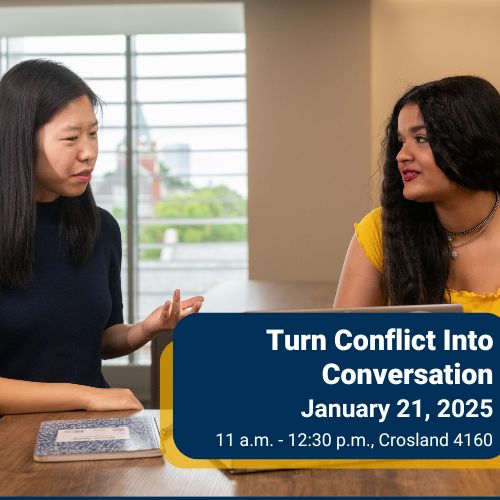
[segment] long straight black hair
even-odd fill
[[[382,194],[382,235],[384,259],[382,274],[382,289],[390,304],[411,304],[440,303],[448,301],[446,286],[450,271],[450,250],[446,232],[438,220],[433,204],[406,200],[403,195],[403,182],[397,166],[396,156],[401,147],[397,133],[398,116],[404,106],[414,104],[418,106],[424,122],[432,151],[437,165],[451,181],[471,190],[500,191],[500,96],[495,87],[482,78],[471,76],[456,76],[415,86],[403,95],[396,103],[385,134]]]
[[[100,103],[99,99],[82,79],[62,64],[42,59],[21,62],[9,70],[0,81],[0,289],[14,289],[26,287],[33,280],[34,239],[36,219],[35,184],[35,168],[37,157],[36,139],[38,130],[52,119],[54,115],[72,101],[86,95],[95,109]],[[61,199],[61,216],[59,229],[60,241],[66,255],[73,264],[79,265],[85,262],[91,254],[99,234],[99,214],[90,187],[88,185],[86,191],[78,197]]]

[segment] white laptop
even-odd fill
[[[255,311],[247,311],[250,312],[265,312],[288,313],[404,313],[413,312],[444,313],[463,313],[463,308],[461,304],[427,304],[425,305],[411,305],[389,306],[362,307],[344,308],[332,308],[303,309],[277,310]]]

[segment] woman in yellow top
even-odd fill
[[[500,188],[500,94],[490,83],[478,77],[457,76],[419,85],[409,90],[397,101],[387,128],[383,145],[385,153],[381,201],[381,206],[370,213],[358,224],[346,256],[334,307],[445,303],[461,303],[466,311],[489,312],[500,315],[500,218],[497,214]]]

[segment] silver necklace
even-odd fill
[[[481,221],[477,224],[471,228],[463,231],[457,232],[447,231],[447,238],[451,247],[450,252],[450,256],[455,260],[458,256],[457,248],[461,247],[471,242],[477,238],[482,234],[493,218],[499,205],[500,197],[498,192],[496,192],[496,198],[495,203],[492,209],[488,215]],[[476,233],[472,237],[465,241],[457,245],[452,244],[455,237],[465,236],[472,233]]]
[[[466,241],[459,244],[453,245],[451,236],[448,236],[448,240],[450,244],[451,248],[450,254],[453,259],[456,259],[458,256],[457,248],[459,248],[468,244],[479,237],[485,230],[488,224],[484,225],[480,230],[467,240]]]
[[[495,203],[492,209],[488,215],[481,221],[477,224],[471,228],[463,231],[457,232],[447,231],[448,236],[455,237],[465,236],[480,229],[488,223],[490,219],[494,216],[497,209],[499,203],[500,197],[498,192],[496,192],[496,198]]]

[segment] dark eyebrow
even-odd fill
[[[72,125],[68,126],[61,130],[66,131],[80,131],[82,127],[80,127],[75,125]],[[90,124],[90,128],[94,127],[98,125],[98,121],[97,120]]]
[[[426,129],[426,126],[423,124],[419,125],[417,125],[409,128],[409,132],[414,133],[419,131],[423,129]]]
[[[423,129],[427,129],[426,128],[425,124],[422,124],[414,126],[408,128],[408,132],[413,133],[415,133]],[[399,137],[401,137],[401,134],[398,130],[397,135]]]

